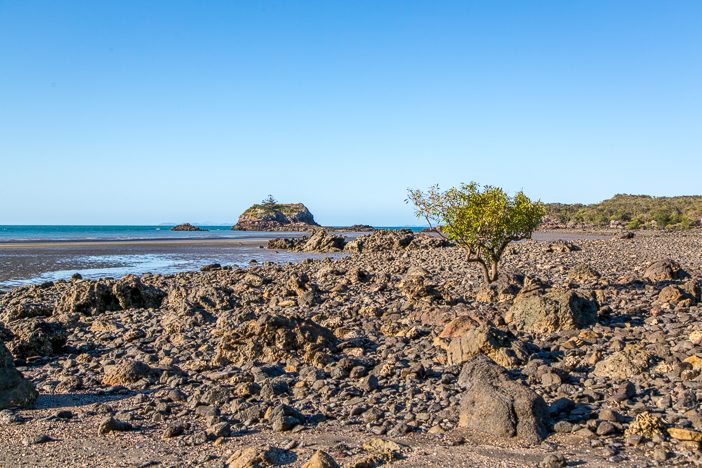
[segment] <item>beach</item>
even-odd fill
[[[129,274],[157,273],[164,274],[197,270],[205,265],[216,263],[239,268],[254,262],[262,263],[268,261],[276,263],[298,262],[308,258],[313,259],[336,255],[269,250],[264,248],[270,238],[301,237],[305,233],[291,232],[261,233],[257,232],[233,233],[222,230],[203,233],[176,233],[173,238],[145,237],[141,231],[136,233],[137,238],[124,238],[123,233],[112,232],[99,237],[87,239],[85,234],[73,234],[72,238],[62,233],[59,239],[46,238],[30,239],[0,238],[0,290],[24,285],[69,278],[77,273],[86,278],[119,277]],[[609,237],[611,233],[575,231],[550,231],[535,233],[533,238],[541,241],[556,240],[600,239]],[[354,238],[366,233],[350,231],[337,232],[346,238]],[[147,231],[150,236],[160,236],[162,231],[155,233],[151,230]]]
[[[18,367],[40,393],[34,406],[2,412],[0,464],[85,465],[97,464],[244,466],[256,457],[298,467],[320,450],[345,466],[372,466],[391,462],[400,466],[563,466],[569,464],[640,466],[652,459],[675,463],[700,462],[699,442],[688,440],[701,432],[700,393],[702,238],[700,231],[636,233],[635,237],[581,232],[579,240],[552,240],[576,233],[554,232],[511,245],[501,264],[502,274],[496,283],[486,288],[477,265],[465,262],[465,251],[428,235],[404,232],[375,232],[337,259],[320,258],[287,264],[273,263],[116,279],[75,279],[13,289],[0,295],[1,331]],[[131,243],[63,246],[67,249],[175,249],[174,244]],[[217,253],[229,246],[221,240],[191,245],[190,241],[176,245]],[[256,241],[231,248],[260,250]]]
[[[238,239],[167,239],[68,241],[41,241],[0,243],[0,289],[70,278],[73,274],[78,273],[87,278],[96,278],[108,276],[119,277],[129,274],[159,273],[164,274],[197,270],[207,264],[218,263],[235,267],[243,267],[252,262],[274,262],[279,263],[298,262],[308,258],[318,258],[326,255],[279,252],[264,249],[266,238]]]

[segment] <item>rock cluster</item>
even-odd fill
[[[62,397],[83,396],[87,402],[59,416],[55,409],[17,410],[5,419],[23,421],[0,426],[0,464],[14,465],[27,454],[7,440],[36,440],[43,430],[48,438],[29,446],[38,455],[59,446],[123,438],[168,464],[250,466],[280,463],[313,466],[373,466],[406,458],[408,465],[428,465],[428,453],[438,453],[446,467],[465,459],[476,465],[492,465],[515,451],[488,456],[515,441],[532,446],[519,453],[535,466],[565,466],[563,456],[545,453],[553,448],[596,464],[639,464],[648,457],[670,464],[701,463],[702,417],[702,327],[700,293],[702,234],[638,234],[634,239],[582,240],[562,249],[534,241],[514,243],[502,263],[502,279],[487,288],[477,267],[465,262],[465,252],[434,237],[399,231],[379,231],[355,241],[363,247],[340,259],[311,260],[289,265],[264,264],[243,268],[209,268],[205,271],[90,281],[77,279],[15,289],[0,295],[0,337],[14,355],[14,362],[43,396]],[[31,401],[33,394],[20,378],[3,346],[8,387],[27,390],[12,406]]]
[[[362,236],[349,240],[340,235],[336,235],[327,230],[317,230],[310,236],[305,236],[297,238],[278,238],[270,240],[266,246],[270,249],[277,249],[307,252],[336,252],[345,251],[350,253],[377,252],[392,250],[408,250],[447,247],[451,245],[446,239],[413,232],[407,229],[399,230],[376,230],[371,234]]]
[[[20,372],[16,370],[12,356],[7,349],[1,339],[0,341],[0,410],[16,406],[26,405],[32,403],[37,397],[37,393],[32,384],[23,377]]]

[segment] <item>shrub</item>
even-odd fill
[[[436,227],[438,233],[466,249],[468,261],[480,264],[487,282],[495,281],[498,276],[498,265],[504,251],[510,242],[531,237],[534,230],[538,227],[545,212],[543,205],[539,202],[533,202],[521,191],[510,197],[502,188],[490,186],[481,187],[475,181],[443,192],[436,186],[430,188],[426,193],[417,189],[409,189],[407,201],[414,204],[416,216],[424,218],[432,228]]]

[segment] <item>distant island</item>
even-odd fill
[[[635,229],[685,229],[702,226],[702,196],[691,196],[657,197],[645,195],[618,194],[611,198],[595,204],[570,204],[554,203],[546,204],[547,213],[543,224],[543,228],[560,228],[605,227]]]
[[[207,231],[207,230],[193,225],[189,223],[184,223],[175,226],[170,229],[172,231]]]
[[[263,202],[253,205],[242,213],[237,222],[232,228],[232,230],[246,231],[306,231],[319,226],[315,221],[313,215],[304,204],[300,203],[283,204],[276,201],[270,194]]]

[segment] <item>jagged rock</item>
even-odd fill
[[[12,356],[0,339],[0,410],[16,406],[22,406],[30,404],[34,402],[38,395],[32,383],[25,379],[20,372],[16,370]]]
[[[517,296],[505,319],[509,323],[513,324],[517,329],[539,333],[552,333],[563,330],[568,330],[584,328],[597,322],[597,306],[594,301],[575,291],[554,288],[544,291],[540,289],[534,289],[524,292]]]
[[[53,355],[61,352],[67,340],[67,333],[64,326],[60,323],[56,322],[49,322],[37,319],[26,319],[12,322],[9,326],[12,338],[7,344],[13,355],[18,359],[24,359],[32,357]]]
[[[242,213],[239,218],[237,224],[232,227],[233,230],[254,231],[286,231],[307,230],[312,227],[319,226],[315,221],[313,216],[304,204],[299,203],[293,204],[264,203],[254,205]]]
[[[616,380],[621,380],[630,379],[640,374],[648,369],[652,363],[652,355],[648,352],[637,345],[632,344],[627,346],[622,350],[616,352],[597,362],[593,371],[594,376],[605,377]]]
[[[418,301],[431,302],[439,298],[441,294],[437,289],[437,285],[431,280],[431,276],[429,272],[423,268],[414,266],[408,269],[398,286],[405,296],[412,301]]]
[[[516,437],[530,443],[539,443],[547,434],[548,409],[546,404],[542,398],[526,386],[510,378],[506,370],[484,355],[477,355],[463,366],[458,382],[465,390],[461,400],[459,412],[459,426],[503,437]]]
[[[507,331],[503,331],[489,325],[482,325],[468,331],[461,336],[453,338],[450,342],[447,349],[448,365],[458,365],[468,361],[477,354],[484,354],[503,367],[511,368],[523,363],[527,359],[528,353],[523,343]]]
[[[120,310],[120,305],[112,290],[113,282],[106,280],[98,281],[82,281],[74,283],[69,290],[60,300],[58,306],[59,310],[70,313],[78,313],[84,315],[94,315],[109,311]]]
[[[232,293],[227,287],[209,286],[208,287],[192,288],[178,287],[171,289],[163,302],[162,306],[168,309],[184,313],[196,310],[206,311],[212,314],[225,310],[229,310],[236,306],[237,302]]]
[[[0,298],[0,319],[6,322],[22,319],[36,317],[46,317],[51,316],[53,312],[52,299],[46,289],[38,286],[31,286],[27,288],[18,288],[4,298]]]
[[[143,284],[139,277],[132,275],[128,275],[115,283],[112,289],[114,295],[121,309],[146,308],[159,308],[166,294],[162,291],[154,287]]]
[[[309,237],[302,248],[302,251],[309,252],[334,252],[343,250],[346,242],[343,236],[333,235],[324,230],[317,230],[313,235]]]
[[[216,349],[215,363],[222,365],[229,363],[240,364],[247,362],[275,363],[288,360],[292,354],[308,362],[315,362],[326,359],[326,355],[335,348],[336,339],[331,331],[311,320],[298,317],[286,317],[265,314],[256,319],[245,322],[236,328],[221,330],[222,337]]]
[[[660,303],[666,303],[677,304],[687,300],[689,306],[695,302],[695,298],[691,295],[685,290],[678,285],[670,284],[662,289],[658,296],[657,301]]]
[[[679,263],[671,259],[666,259],[657,261],[648,266],[643,275],[643,278],[653,282],[678,280],[679,279],[683,279],[689,276],[687,272],[681,267]]]
[[[476,320],[472,317],[467,315],[463,315],[455,318],[447,324],[439,335],[439,338],[444,339],[450,339],[459,337],[480,326],[480,322]]]
[[[272,239],[268,241],[267,248],[272,249],[279,249],[306,252],[338,252],[343,250],[346,243],[344,236],[332,234],[325,230],[321,229],[315,231],[312,235],[299,238],[292,238],[286,239],[282,238]]]

